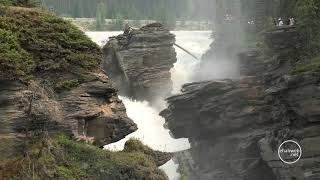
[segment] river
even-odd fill
[[[189,149],[190,145],[187,139],[175,139],[171,137],[169,130],[163,127],[165,120],[159,116],[160,109],[156,109],[155,107],[151,107],[147,101],[137,101],[129,99],[128,97],[120,97],[126,107],[128,116],[138,125],[138,130],[135,132],[129,135],[124,139],[115,143],[108,145],[104,148],[112,150],[122,150],[126,141],[131,138],[135,138],[140,139],[143,143],[156,150],[167,152],[174,152]],[[197,69],[199,66],[199,61],[198,61],[178,48],[176,48],[178,62],[175,64],[171,71],[171,76],[173,83],[173,93],[175,94],[179,93],[182,85],[191,82],[193,77],[196,76]],[[212,41],[210,31],[172,31],[176,36],[176,43],[180,45],[197,56],[200,60],[201,55],[208,49]],[[123,33],[119,31],[109,31],[107,32],[85,32],[89,37],[100,46],[105,45],[110,37]],[[176,171],[179,166],[171,160],[160,168],[164,170],[169,177],[170,180],[178,180],[180,175]]]

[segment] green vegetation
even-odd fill
[[[163,172],[157,169],[155,163],[150,156],[138,151],[132,151],[114,152],[103,150],[91,145],[80,142],[76,142],[64,135],[59,135],[53,138],[43,137],[34,139],[26,144],[25,153],[23,156],[12,159],[0,165],[0,179],[66,179],[70,180],[75,179],[101,179],[101,177],[111,179],[163,179]]]
[[[320,72],[320,56],[319,56],[315,58],[314,58],[310,61],[306,63],[295,65],[297,66],[293,69],[293,73],[296,74],[307,72]]]
[[[123,30],[124,26],[124,20],[122,15],[120,14],[118,14],[114,17],[112,18],[115,19],[114,27],[111,29],[116,30]]]
[[[0,5],[12,5],[17,6],[30,7],[34,7],[39,6],[40,2],[37,0],[0,0]]]
[[[68,22],[51,14],[43,12],[39,10],[15,7],[9,7],[0,9],[3,16],[0,16],[0,55],[1,65],[0,63],[1,76],[8,79],[22,79],[32,75],[36,77],[46,78],[51,80],[53,85],[56,84],[67,88],[75,86],[77,83],[74,81],[66,81],[68,79],[77,79],[88,71],[97,68],[101,60],[101,52],[98,46],[94,43],[82,32]],[[62,82],[56,82],[57,79],[66,75],[69,77]]]
[[[0,0],[0,5],[12,5],[12,1],[10,0]]]
[[[302,52],[306,53],[303,55],[308,56],[315,56],[319,54],[320,52],[320,31],[319,33],[320,25],[320,20],[319,22],[320,14],[320,1],[318,0],[298,0],[296,6],[295,12],[297,19],[297,23],[299,32],[301,47],[301,52]]]
[[[179,180],[184,180],[185,179],[185,175],[181,175],[179,178]]]
[[[59,91],[60,90],[65,90],[65,89],[69,90],[80,85],[80,84],[79,80],[75,80],[77,79],[73,80],[69,80],[59,81],[56,85],[55,89]]]
[[[1,29],[0,30],[0,77],[5,77],[9,79],[13,79],[20,76],[25,76],[34,70],[35,65],[30,54],[25,51],[25,50],[21,48],[20,44],[19,44],[17,35],[9,31],[8,31]]]

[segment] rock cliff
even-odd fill
[[[159,97],[165,97],[169,95],[172,89],[172,84],[170,70],[176,61],[176,54],[173,45],[175,42],[175,36],[168,31],[161,24],[156,23],[145,26],[139,29],[133,29],[128,32],[112,38],[103,49],[104,53],[104,58],[103,67],[110,77],[115,80],[117,87],[122,90],[121,93],[134,98],[142,100],[146,99],[152,102],[156,100]]]
[[[271,39],[282,37],[281,41],[271,43],[270,49],[256,48],[239,54],[241,78],[237,80],[231,80],[211,81],[187,84],[183,87],[181,95],[174,96],[167,99],[169,107],[160,113],[166,120],[169,128],[177,138],[185,137],[190,139],[192,148],[189,152],[193,163],[187,163],[185,155],[179,155],[180,160],[187,168],[181,167],[182,171],[186,173],[186,179],[195,177],[202,180],[220,179],[247,180],[266,180],[277,179],[281,180],[304,179],[320,179],[320,174],[318,174],[320,149],[319,143],[320,133],[318,123],[320,119],[320,92],[319,88],[320,82],[320,73],[313,68],[309,62],[296,61],[296,49],[292,46],[284,46],[283,41],[287,44],[297,44],[295,38],[286,39],[285,32],[273,33],[266,34],[267,45]],[[278,146],[286,140],[295,140],[302,146],[302,157],[297,163],[289,165],[282,163],[278,156]],[[316,59],[310,62],[318,62]],[[277,46],[283,49],[276,48],[272,49]],[[290,34],[295,33],[290,30]]]
[[[123,103],[118,99],[117,90],[113,86],[111,81],[99,66],[102,60],[102,53],[98,46],[71,24],[49,13],[36,9],[20,7],[4,7],[0,5],[0,128],[0,179],[99,179],[107,177],[111,179],[149,179],[154,177],[158,179],[167,179],[166,175],[156,167],[165,163],[171,158],[170,154],[152,151],[149,147],[148,153],[139,148],[120,152],[110,152],[97,148],[119,140],[138,129],[136,125],[126,114],[126,110]],[[136,147],[146,147],[139,142],[135,142]]]
[[[98,67],[101,56],[99,48],[79,31],[59,18],[38,11],[15,7],[4,9],[5,16],[1,17],[1,30],[6,36],[3,43],[7,46],[14,46],[21,51],[15,52],[2,48],[1,65],[1,108],[1,121],[3,134],[10,134],[10,137],[19,137],[26,132],[42,130],[57,133],[62,129],[71,132],[75,137],[82,136],[89,136],[94,138],[94,143],[100,146],[119,140],[137,129],[136,125],[126,116],[125,107],[117,97],[117,90],[111,85],[111,81]],[[19,70],[20,61],[19,52],[24,52],[30,61],[28,70],[23,66]],[[59,35],[58,29],[70,38],[68,42]],[[20,23],[21,30],[15,33],[12,28]],[[78,39],[71,37],[77,35]],[[42,35],[43,30],[47,31]],[[28,26],[27,30],[22,30]],[[54,53],[53,48],[57,48]]]

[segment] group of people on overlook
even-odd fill
[[[295,19],[292,17],[288,17],[290,18],[282,19],[284,18],[279,18],[278,21],[274,20],[274,24],[277,26],[291,26],[295,25]],[[235,21],[235,19],[232,15],[228,14],[226,14],[224,20],[225,22],[230,23],[231,23]],[[253,25],[257,23],[255,20],[250,20],[246,22],[250,25]]]
[[[292,17],[288,18],[284,21],[282,18],[279,18],[277,23],[275,24],[278,26],[282,26],[287,25],[291,26],[295,25],[295,19]]]

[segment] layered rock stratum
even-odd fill
[[[186,174],[185,179],[218,180],[226,179],[239,180],[266,180],[319,179],[319,163],[320,148],[319,143],[320,133],[318,123],[320,119],[320,74],[309,65],[296,59],[297,49],[294,45],[298,44],[294,27],[290,32],[278,30],[266,33],[266,43],[270,48],[260,48],[250,49],[239,54],[239,60],[241,76],[239,80],[226,80],[201,82],[184,85],[181,95],[174,96],[167,99],[169,107],[160,113],[165,118],[169,128],[177,138],[189,138],[192,148],[187,152],[181,153],[177,156],[181,164],[181,171]],[[278,152],[279,145],[286,140],[295,140],[302,146],[302,158],[295,164],[285,164],[279,159]]]
[[[177,61],[175,50],[173,46],[175,42],[175,36],[166,29],[160,23],[154,23],[145,26],[139,29],[133,29],[127,33],[122,34],[116,37],[112,37],[105,47],[103,48],[104,56],[103,68],[111,78],[115,80],[116,86],[121,90],[120,93],[133,98],[141,100],[149,100],[151,103],[160,97],[167,97],[170,93],[172,89],[172,84],[170,70],[175,62]]]

